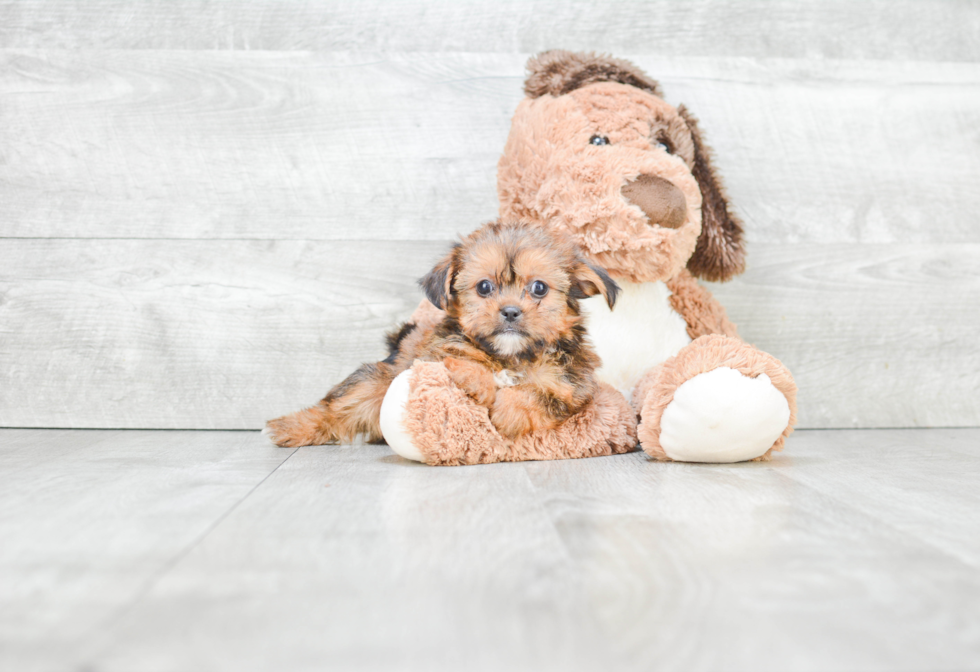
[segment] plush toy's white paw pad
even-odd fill
[[[409,387],[412,373],[410,369],[401,373],[394,379],[389,387],[383,400],[380,412],[380,425],[383,437],[394,452],[407,459],[423,462],[422,454],[416,447],[402,425],[402,420],[409,394]]]
[[[788,402],[765,374],[750,378],[728,367],[721,367],[686,380],[675,392],[673,401],[665,408],[661,421],[660,444],[670,458],[678,461],[723,463],[749,460],[763,455],[779,437],[789,422],[790,412]]]

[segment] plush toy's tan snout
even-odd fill
[[[670,181],[654,175],[642,174],[635,180],[627,183],[623,188],[621,193],[629,202],[639,207],[648,218],[651,225],[656,225],[664,228],[675,229],[680,228],[687,220],[687,202],[682,191]]]

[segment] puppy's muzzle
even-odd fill
[[[627,183],[622,189],[621,193],[629,202],[639,207],[648,217],[650,224],[672,229],[680,228],[687,221],[687,206],[685,197],[681,190],[668,180],[653,175],[641,174],[636,180]]]
[[[500,314],[506,322],[511,323],[517,322],[522,317],[522,312],[520,308],[516,306],[510,305],[509,306],[505,306],[500,309]]]

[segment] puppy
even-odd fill
[[[488,408],[490,420],[501,435],[510,439],[535,430],[553,428],[585,407],[598,388],[594,372],[601,362],[587,341],[578,299],[601,294],[612,309],[619,289],[605,271],[586,262],[571,241],[533,225],[490,223],[465,238],[419,282],[429,301],[445,312],[443,319],[427,324],[407,323],[387,337],[390,355],[381,362],[365,364],[334,388],[314,407],[267,422],[265,433],[279,446],[298,446],[351,441],[363,433],[370,442],[382,442],[379,420],[381,404],[391,381],[417,359],[443,362],[455,384],[478,403]]]

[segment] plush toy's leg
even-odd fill
[[[655,459],[719,463],[768,459],[772,451],[781,449],[795,422],[796,386],[789,371],[775,358],[737,339],[716,335],[700,337],[644,377],[634,390],[633,402],[641,417],[638,435],[643,449]]]
[[[628,452],[636,447],[636,415],[620,393],[607,385],[602,385],[591,403],[583,410],[554,429],[539,430],[512,440],[501,436],[490,420],[488,408],[477,403],[454,383],[450,372],[442,363],[416,361],[412,368],[396,377],[388,390],[381,407],[381,429],[385,439],[395,452],[403,457],[433,465],[483,464],[506,461],[576,458]]]
[[[462,390],[452,382],[451,374],[442,363],[416,361],[412,368],[400,374],[388,389],[381,410],[381,430],[386,441],[395,452],[405,458],[430,464],[452,465],[485,463],[505,460],[510,447],[509,443],[498,434],[490,422],[487,408],[476,403]]]
[[[405,414],[405,407],[409,397],[411,379],[414,371],[408,369],[397,376],[389,387],[382,403],[380,414],[380,427],[385,440],[395,453],[407,459],[420,462],[424,461],[423,456],[404,427],[402,421]]]

